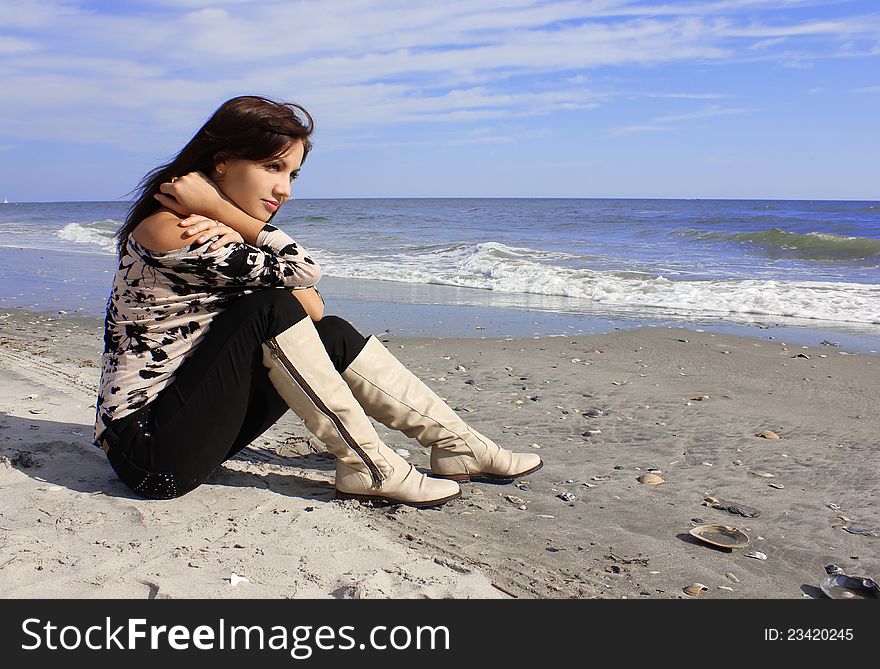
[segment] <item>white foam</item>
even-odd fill
[[[72,223],[65,226],[55,233],[58,238],[80,244],[87,244],[100,247],[104,251],[115,253],[115,240],[113,236],[120,223],[112,219],[107,219],[87,224]]]
[[[670,280],[664,277],[623,270],[618,272],[568,268],[533,260],[550,260],[550,254],[508,247],[501,244],[490,243],[473,246],[465,245],[415,256],[403,254],[344,257],[325,252],[318,255],[327,276],[453,285],[502,292],[562,296],[610,306],[661,309],[668,313],[716,316],[741,314],[875,324],[880,324],[880,285],[849,283],[759,280]]]

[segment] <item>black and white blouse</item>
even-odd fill
[[[106,309],[100,388],[97,400],[94,441],[97,446],[105,425],[146,405],[174,380],[175,372],[204,336],[214,316],[222,312],[231,301],[262,288],[272,287],[305,288],[314,286],[322,276],[320,266],[290,236],[268,223],[258,235],[255,246],[243,243],[230,244],[212,251],[207,250],[215,237],[202,243],[167,252],[152,251],[142,246],[130,236],[116,271]]]

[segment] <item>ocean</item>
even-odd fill
[[[834,337],[866,350],[880,349],[880,202],[739,200],[534,199],[331,199],[291,201],[272,221],[313,252],[326,276],[319,286],[328,303],[328,313],[338,313],[369,330],[432,336],[509,336],[581,334],[642,325],[717,328],[783,328],[790,338],[816,344]],[[129,202],[0,203],[0,309],[21,308],[101,317],[115,265],[113,234],[125,216]]]

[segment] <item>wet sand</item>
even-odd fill
[[[12,310],[0,311],[0,529],[0,597],[312,597],[689,598],[681,589],[697,581],[707,587],[700,598],[816,598],[826,563],[837,563],[850,573],[880,577],[878,476],[880,357],[829,346],[813,347],[694,330],[650,328],[590,336],[515,339],[454,339],[382,337],[389,349],[483,433],[515,451],[539,449],[545,468],[514,485],[464,484],[462,498],[433,511],[333,501],[333,461],[291,413],[199,489],[180,499],[158,502],[133,498],[91,442],[102,328],[96,319]],[[736,526],[750,537],[750,546],[730,551],[702,544],[687,533],[698,522]],[[427,452],[406,436],[377,426],[389,446],[410,450],[413,464],[427,466]],[[647,486],[637,480],[651,469],[666,482]],[[769,430],[782,439],[756,436]]]

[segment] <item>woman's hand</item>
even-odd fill
[[[153,197],[165,207],[178,214],[185,216],[195,214],[215,218],[220,218],[220,213],[225,197],[212,180],[208,179],[202,172],[192,172],[173,179],[160,185],[160,192]]]
[[[220,236],[207,249],[213,251],[226,245],[234,243],[244,243],[243,238],[237,231],[220,222],[202,215],[191,215],[177,223],[179,227],[186,228],[180,238],[184,239],[191,239],[197,235],[201,235],[194,242],[201,244],[213,237]]]

